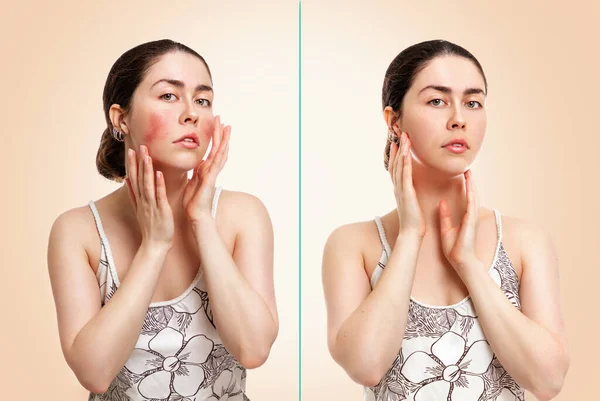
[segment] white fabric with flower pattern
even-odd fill
[[[508,401],[524,401],[524,391],[504,369],[495,356],[479,324],[472,300],[468,296],[456,304],[445,306],[434,306],[425,304],[414,299],[410,299],[406,330],[400,351],[393,365],[376,387],[364,387],[364,401],[398,401],[402,400],[419,401]],[[493,280],[502,290],[515,307],[520,309],[519,292],[519,279],[502,245],[501,214],[495,210],[497,230],[497,241],[495,255],[488,272]],[[375,288],[391,252],[380,217],[375,219],[383,248],[379,262],[371,277],[371,286]]]
[[[224,347],[214,324],[206,287],[202,277],[202,270],[199,265],[195,279],[183,293],[174,299],[150,304],[142,329],[134,350],[122,369],[104,394],[89,394],[89,401],[140,400],[187,401],[248,401],[245,391],[246,371]],[[120,283],[108,240],[102,226],[99,213],[92,200],[89,205],[94,217],[101,241],[101,252],[97,275],[100,288],[102,305],[109,301],[119,287]],[[216,211],[221,188],[215,190],[212,206],[212,214],[216,219]]]

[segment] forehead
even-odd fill
[[[145,85],[151,85],[155,82],[161,79],[171,79],[180,80],[190,87],[194,87],[199,84],[210,85],[211,81],[209,73],[203,62],[196,56],[187,53],[179,52],[171,52],[164,55],[155,63],[149,68],[144,79]]]
[[[411,89],[418,91],[427,86],[432,85],[446,86],[457,91],[462,91],[469,88],[479,88],[485,91],[485,84],[482,74],[473,62],[463,57],[455,56],[441,56],[433,59],[418,73]]]

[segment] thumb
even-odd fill
[[[134,209],[134,211],[137,211],[137,204],[132,186],[130,181],[129,178],[125,178],[126,185],[127,183],[129,197]]]
[[[439,204],[439,210],[440,228],[442,235],[443,235],[452,229],[452,224],[450,210],[448,203],[444,200],[441,200]]]
[[[447,256],[451,250],[454,244],[456,233],[456,229],[452,225],[450,210],[448,203],[444,200],[441,200],[439,206],[440,230],[441,239],[441,243],[444,254]]]

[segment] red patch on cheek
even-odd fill
[[[215,123],[214,119],[208,119],[200,121],[199,130],[199,135],[201,136],[201,140],[204,139],[204,141],[208,146],[208,143],[212,137],[214,132],[215,127]]]
[[[144,136],[144,142],[147,144],[154,142],[156,139],[165,137],[167,135],[165,127],[164,120],[165,120],[163,116],[159,114],[152,114],[149,119],[149,125],[147,130]]]

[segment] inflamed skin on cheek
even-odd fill
[[[198,133],[200,137],[200,140],[204,142],[208,147],[208,143],[212,137],[214,132],[215,126],[215,118],[204,118],[199,121],[199,126]]]
[[[166,127],[166,118],[163,114],[157,113],[150,114],[148,127],[143,137],[144,142],[147,146],[159,139],[164,139],[168,134]]]

